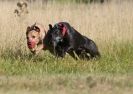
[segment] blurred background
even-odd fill
[[[53,2],[66,3],[82,3],[86,4],[97,3],[103,3],[112,2],[116,2],[129,1],[133,1],[131,0],[0,0],[1,1],[6,1],[11,2],[16,1],[14,2],[19,1],[24,1],[32,3],[35,2],[39,2],[44,3]]]

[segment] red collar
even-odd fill
[[[64,37],[67,33],[67,28],[64,24],[60,23],[59,22],[59,27],[60,25],[62,32],[62,34]]]

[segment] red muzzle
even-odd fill
[[[33,41],[29,41],[28,43],[27,41],[28,48],[31,49],[35,48],[36,43]]]

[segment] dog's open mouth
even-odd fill
[[[35,44],[36,46],[35,42],[28,42],[27,45],[28,43],[28,48],[31,49],[35,48]]]

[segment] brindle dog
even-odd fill
[[[43,40],[47,32],[45,31],[47,30],[45,30],[43,25],[38,23],[33,24],[35,25],[29,26],[28,25],[26,33],[27,41],[27,45],[30,50],[33,54],[38,54],[41,50],[45,49],[43,42]]]

